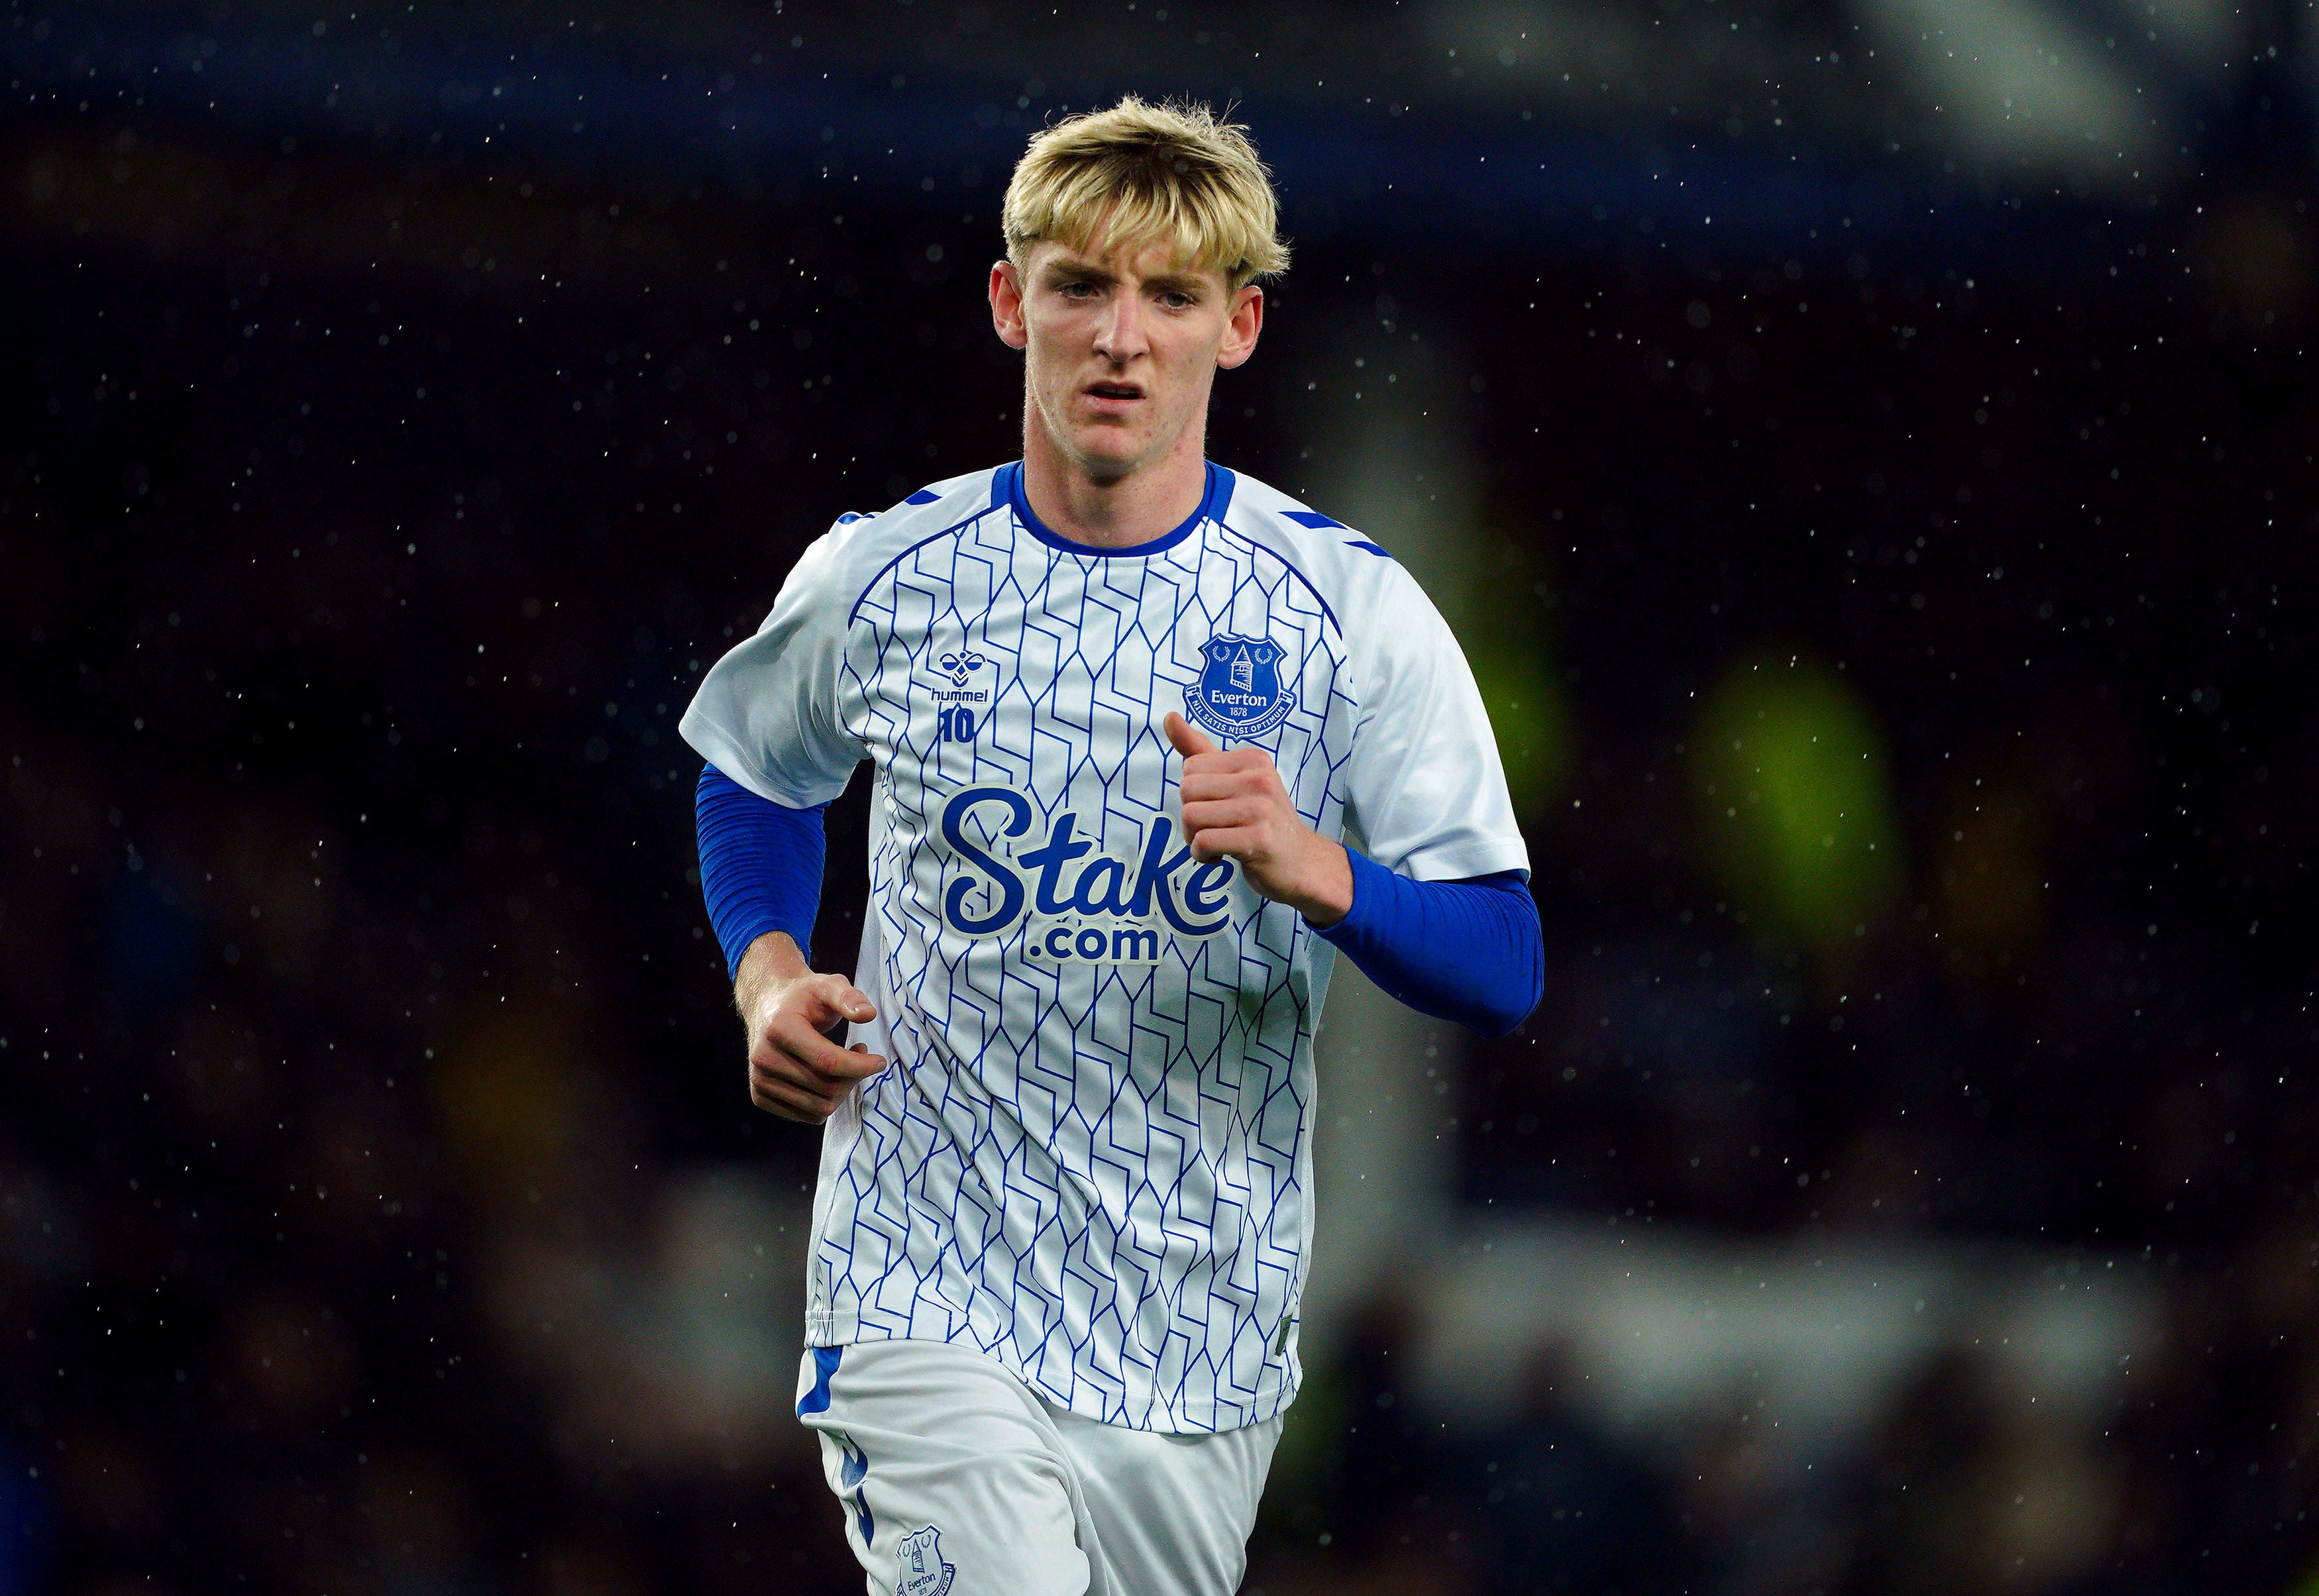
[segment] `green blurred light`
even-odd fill
[[[1468,661],[1484,699],[1516,811],[1521,815],[1535,815],[1562,788],[1570,762],[1569,716],[1559,685],[1537,647],[1484,645],[1468,650]]]
[[[1702,713],[1696,741],[1701,810],[1733,892],[1806,940],[1824,942],[1852,934],[1877,913],[1901,877],[1882,739],[1872,716],[1844,680],[1809,663],[1741,666],[1712,691]]]

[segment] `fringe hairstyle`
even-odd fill
[[[1110,109],[1072,116],[1035,135],[1015,169],[1003,201],[1002,221],[1008,257],[1020,267],[1033,244],[1051,240],[1084,252],[1101,236],[1106,250],[1140,251],[1154,243],[1172,244],[1178,266],[1221,270],[1232,290],[1286,270],[1289,251],[1277,235],[1277,206],[1268,172],[1241,125],[1218,121],[1207,106],[1185,101],[1151,105],[1131,95]]]

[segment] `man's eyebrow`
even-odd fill
[[[1117,282],[1116,275],[1104,266],[1094,263],[1070,259],[1058,259],[1049,263],[1043,274],[1050,278],[1064,277],[1108,283]]]

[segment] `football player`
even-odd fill
[[[1484,708],[1457,644],[1422,591],[1379,542],[1205,456],[1214,374],[1251,358],[1266,317],[1264,281],[1286,268],[1272,188],[1245,131],[1201,108],[1127,100],[1038,133],[1011,177],[988,297],[997,338],[1024,356],[1023,458],[930,485],[879,514],[845,514],[798,560],[762,627],[711,670],[681,724],[706,761],[697,799],[703,886],[747,1031],[750,1095],[770,1113],[823,1127],[799,1401],[872,1591],[1051,1596],[1232,1592],[1284,1412],[1298,1387],[1297,1318],[1313,1228],[1313,1030],[1338,953],[1415,1008],[1502,1034],[1539,997],[1543,955],[1526,858]],[[823,873],[822,812],[864,760],[874,771],[868,914],[856,975],[813,969],[808,947]]]

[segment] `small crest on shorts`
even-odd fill
[[[898,1546],[897,1596],[947,1596],[955,1576],[955,1566],[941,1559],[938,1528],[930,1526],[904,1537]]]
[[[1283,677],[1281,645],[1268,637],[1219,633],[1204,645],[1200,680],[1185,693],[1189,717],[1220,736],[1250,739],[1266,735],[1284,723],[1297,703],[1294,687]]]

